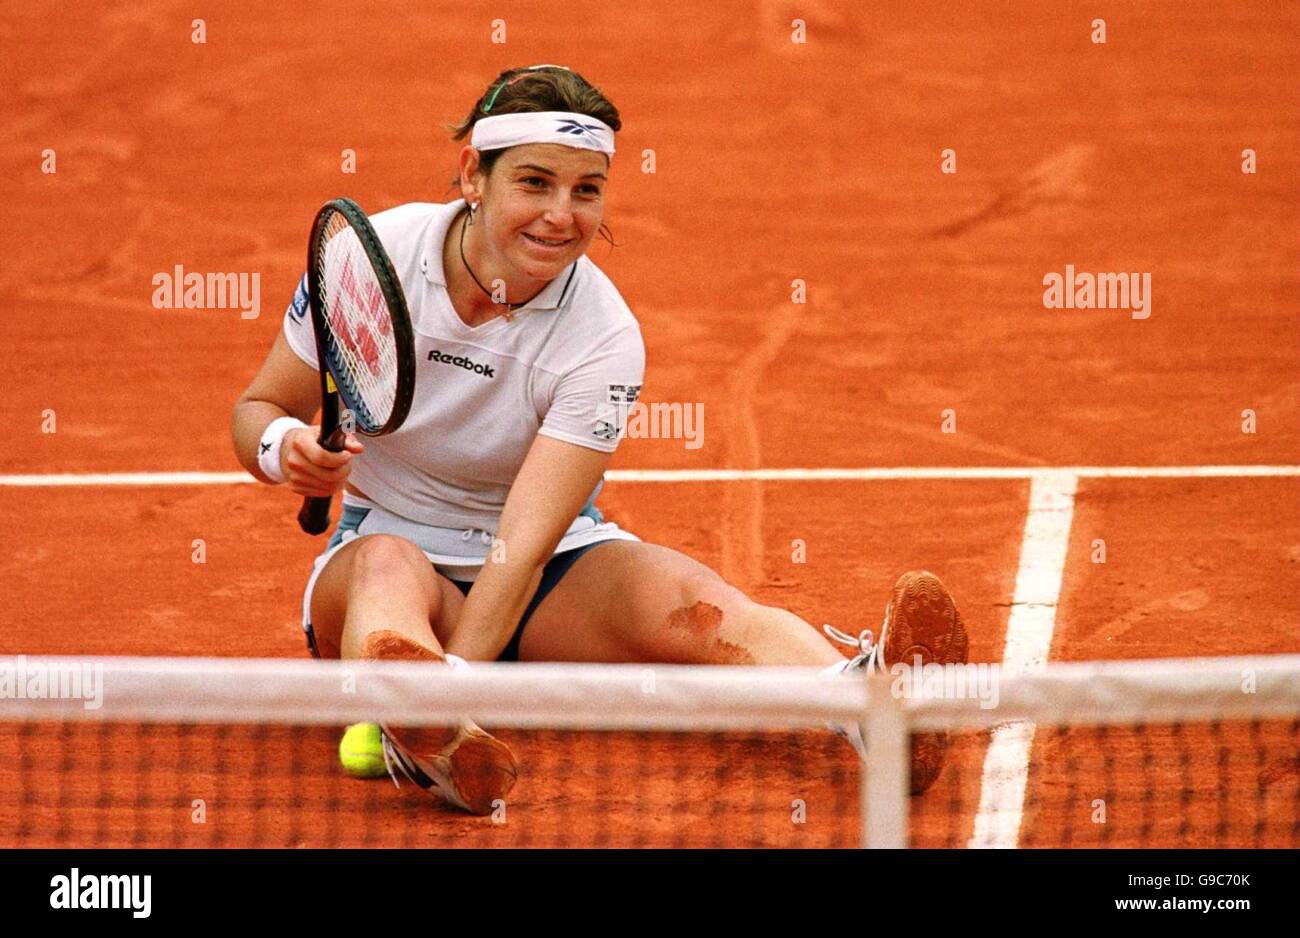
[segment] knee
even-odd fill
[[[746,609],[754,603],[739,590],[731,586],[711,571],[684,574],[676,584],[677,600],[669,614],[663,636],[675,659],[689,663],[714,664],[748,664],[754,661],[744,646]]]
[[[677,596],[679,609],[686,610],[698,607],[710,607],[720,614],[736,611],[751,602],[742,592],[729,584],[711,570],[706,569],[682,571],[675,579],[675,589]]]
[[[350,582],[352,588],[385,588],[404,589],[419,581],[429,563],[421,551],[409,541],[394,535],[375,534],[362,537],[357,544],[353,555]]]

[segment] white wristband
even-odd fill
[[[284,416],[274,420],[268,425],[261,438],[258,453],[258,464],[263,474],[275,484],[286,482],[281,466],[280,456],[283,439],[289,431],[298,428],[308,428],[307,424],[291,416]]]

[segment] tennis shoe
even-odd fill
[[[512,789],[517,779],[518,769],[514,755],[507,745],[468,721],[456,729],[427,731],[381,727],[385,763],[395,784],[399,786],[398,775],[404,776],[420,788],[436,794],[452,805],[477,815],[489,815]],[[417,755],[416,751],[431,752],[428,756]]]
[[[969,641],[962,619],[951,596],[938,577],[927,571],[919,570],[906,572],[896,583],[885,611],[878,642],[871,630],[864,630],[855,637],[827,625],[823,629],[832,640],[855,647],[858,653],[840,666],[842,674],[878,672],[892,674],[896,666],[964,664],[967,660]],[[913,795],[922,794],[933,785],[941,773],[950,744],[949,734],[942,732],[912,734],[910,789]],[[832,727],[848,740],[865,761],[866,749],[859,727]]]

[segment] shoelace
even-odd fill
[[[416,783],[415,779],[407,768],[399,753],[395,749],[387,733],[381,731],[382,750],[385,766],[395,786],[400,789],[398,777],[398,771],[411,782]]]
[[[494,540],[493,535],[489,532],[485,530],[478,530],[480,541],[487,546],[491,546]],[[462,541],[470,541],[477,529],[465,529],[461,534]]]
[[[823,629],[826,635],[833,640],[858,649],[858,654],[851,659],[845,667],[845,671],[865,668],[869,669],[878,668],[883,670],[883,664],[880,658],[880,651],[884,636],[884,627],[882,626],[882,642],[876,643],[872,629],[865,629],[856,636],[841,631],[828,624],[824,624]]]

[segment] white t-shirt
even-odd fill
[[[382,509],[422,525],[495,532],[511,486],[537,433],[600,451],[613,452],[621,435],[620,420],[639,393],[644,371],[644,347],[637,321],[608,277],[583,255],[508,321],[501,316],[475,327],[466,326],[450,303],[441,257],[448,228],[465,204],[459,200],[448,204],[410,203],[374,215],[370,219],[394,266],[408,302],[415,339],[416,381],[413,404],[403,427],[390,435],[365,439],[366,452],[354,461],[350,480]],[[285,315],[284,328],[289,347],[308,365],[318,368],[304,276]]]

